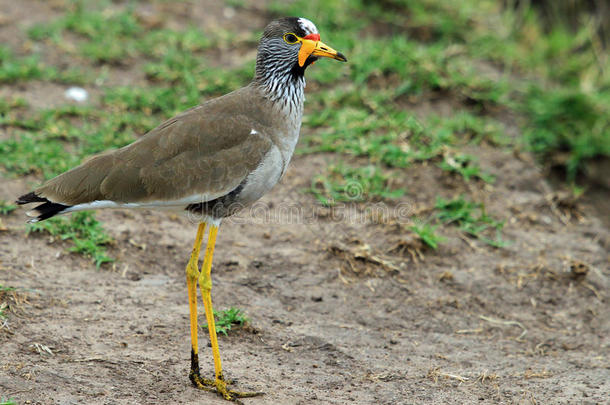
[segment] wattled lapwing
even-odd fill
[[[215,241],[221,220],[252,204],[272,188],[285,173],[299,136],[303,109],[306,68],[322,56],[346,62],[345,56],[321,42],[316,25],[304,18],[288,17],[272,21],[265,29],[259,45],[254,79],[249,85],[226,95],[206,102],[170,119],[129,145],[91,157],[79,166],[48,181],[33,191],[18,198],[17,204],[40,203],[29,214],[35,222],[70,212],[106,208],[132,208],[167,209],[197,215],[200,219],[193,250],[186,268],[192,346],[190,380],[198,388],[217,392],[227,400],[256,395],[230,390],[223,376],[211,300],[212,281],[210,274]],[[215,379],[201,378],[198,361],[197,318],[197,282],[201,289],[214,359]],[[211,225],[201,271],[198,266],[201,245],[207,223]]]

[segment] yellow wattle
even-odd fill
[[[298,60],[299,66],[303,67],[307,58],[308,58],[315,49],[317,43],[311,40],[303,40],[301,46],[300,51],[299,49]]]

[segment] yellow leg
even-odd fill
[[[186,276],[189,302],[190,320],[191,342],[192,349],[191,352],[191,368],[189,377],[196,386],[197,382],[200,378],[198,355],[198,339],[197,302],[197,283],[200,273],[198,267],[198,263],[202,241],[205,231],[206,226],[205,222],[201,222],[199,225],[192,253],[186,268]]]
[[[237,398],[251,397],[263,394],[259,392],[240,392],[227,389],[227,382],[223,377],[222,368],[213,311],[211,296],[212,281],[211,276],[211,270],[213,255],[218,229],[218,227],[211,224],[207,244],[201,271],[198,280],[204,304],[213,356],[215,372],[215,379],[213,382],[206,379],[198,379],[202,382],[196,385],[202,385],[213,386],[219,395],[228,400],[239,402]],[[210,389],[207,387],[199,387],[205,389]]]
[[[211,279],[211,267],[218,227],[212,225],[210,228],[204,259],[202,266],[202,270],[199,276],[199,284],[201,291],[205,309],[205,311],[213,354],[215,373],[216,379],[222,380],[222,369],[214,318],[211,297],[212,280]]]

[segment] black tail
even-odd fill
[[[35,222],[44,220],[52,217],[63,212],[65,210],[71,206],[52,202],[46,198],[36,195],[34,191],[29,193],[21,196],[16,200],[16,204],[22,205],[30,203],[44,203],[35,207],[32,211],[34,211],[39,215],[31,215],[35,217],[30,222]]]

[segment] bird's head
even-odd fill
[[[344,55],[325,44],[320,39],[320,35],[314,23],[307,19],[295,17],[287,17],[273,20],[265,29],[258,48],[257,65],[257,75],[262,72],[269,73],[280,73],[289,72],[297,76],[303,76],[305,69],[319,58],[325,57],[334,59],[344,62],[348,61]]]

